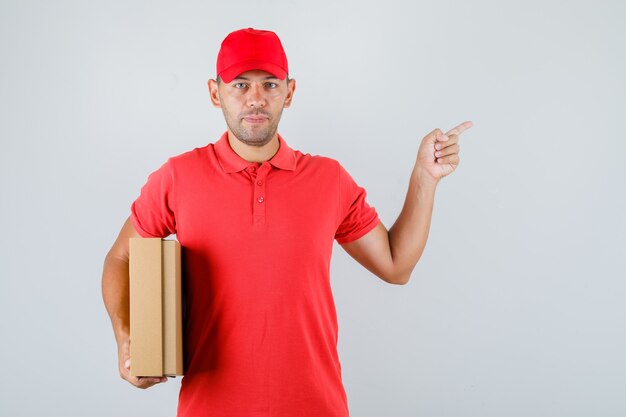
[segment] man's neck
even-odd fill
[[[230,145],[234,152],[238,154],[243,159],[249,162],[257,162],[261,163],[270,159],[277,153],[280,145],[277,134],[266,144],[262,146],[254,146],[246,145],[235,137],[233,133],[229,130],[228,133],[228,140]]]

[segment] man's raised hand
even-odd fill
[[[439,128],[435,129],[424,137],[420,145],[418,152],[417,160],[413,171],[418,180],[429,182],[435,184],[442,178],[453,172],[460,163],[459,155],[459,135],[474,125],[471,121],[466,121],[451,129],[444,134]]]

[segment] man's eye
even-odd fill
[[[245,83],[236,83],[234,86],[235,88],[240,89],[245,88]]]
[[[277,83],[269,82],[265,85],[269,88],[272,89],[273,89],[277,87],[278,85]]]

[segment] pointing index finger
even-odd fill
[[[466,130],[473,126],[473,123],[470,121],[466,121],[464,122],[445,133],[446,136],[453,135],[459,135]]]

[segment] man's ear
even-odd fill
[[[218,85],[217,81],[213,79],[209,79],[208,84],[208,89],[210,96],[211,101],[214,107],[222,108],[221,107],[221,103],[218,90]]]
[[[290,79],[287,86],[288,88],[288,93],[286,99],[285,98],[284,108],[286,108],[290,107],[296,87],[296,83],[295,79]]]

